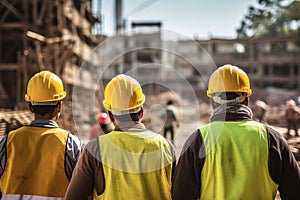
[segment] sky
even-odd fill
[[[214,37],[232,38],[236,37],[236,30],[239,26],[241,21],[247,13],[248,7],[256,4],[257,0],[123,0],[123,17],[127,20],[127,24],[129,24],[133,21],[161,21],[163,29],[174,31],[188,37],[196,37],[202,39],[207,39]],[[115,34],[114,27],[114,4],[115,0],[102,0],[101,9],[104,22],[102,30],[104,34],[111,36]],[[135,8],[142,4],[142,5],[147,5],[143,8],[136,10]],[[126,26],[128,27],[127,31],[130,31],[130,26]]]

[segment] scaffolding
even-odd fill
[[[71,94],[75,78],[82,62],[86,59],[92,48],[99,44],[99,38],[104,38],[93,34],[93,29],[97,34],[101,34],[101,28],[100,11],[98,8],[96,17],[93,13],[92,6],[92,0],[79,1],[75,0],[0,0],[0,7],[0,92],[1,100],[0,107],[12,110],[21,110],[27,108],[23,99],[26,92],[26,85],[30,77],[37,72],[41,70],[48,70],[53,72],[62,78],[68,93]],[[71,103],[71,95],[68,95],[67,106]],[[100,7],[101,1],[97,1],[98,5]],[[71,122],[70,116],[66,116]]]

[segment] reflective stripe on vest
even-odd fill
[[[200,129],[203,139],[206,153],[205,164],[204,164],[201,176],[201,184],[200,199],[215,199],[219,200],[224,199],[241,199],[245,200],[262,199],[274,199],[275,197],[278,185],[274,183],[269,174],[268,165],[268,139],[266,129],[264,125],[253,121],[241,121],[237,122],[213,122]]]
[[[171,187],[172,159],[172,153],[170,145],[161,135],[148,131],[132,133],[113,131],[106,135],[99,136],[99,142],[102,162],[105,180],[105,192],[96,199],[112,200],[113,199],[162,199],[160,200],[171,199],[170,191]]]
[[[6,144],[7,160],[4,172],[0,180],[1,188],[3,194],[14,194],[17,196],[22,194],[48,197],[64,197],[65,192],[69,183],[65,171],[65,156],[66,144],[68,136],[68,132],[59,128],[47,128],[25,126],[9,133]]]

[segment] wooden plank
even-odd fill
[[[10,11],[9,12],[8,8],[2,16],[0,20],[2,22],[5,20]]]
[[[42,6],[41,10],[39,14],[39,16],[37,20],[37,24],[40,25],[42,24],[45,13],[47,8],[48,0],[44,0]],[[50,6],[49,4],[49,8],[52,8]],[[49,18],[48,16],[47,19]]]
[[[18,68],[18,64],[12,63],[0,63],[0,70],[17,70]]]
[[[43,60],[42,50],[41,45],[39,41],[35,41],[35,48],[37,56],[37,59],[40,70],[44,70],[45,68]]]
[[[11,22],[12,23],[0,23],[0,27],[2,28],[9,29],[23,29],[25,26],[26,25],[20,22],[15,23]]]
[[[20,105],[19,104],[21,101],[21,93],[22,95],[21,88],[21,68],[17,68],[17,78],[16,83],[17,81],[16,94],[16,105]],[[19,50],[17,54],[18,58],[18,65],[21,66],[21,53]]]
[[[5,0],[4,0],[0,1],[7,9],[8,9],[19,18],[19,19],[24,20],[24,19],[23,15],[19,12],[19,10],[15,8],[15,7]]]
[[[33,17],[34,25],[38,24],[37,23],[37,0],[33,0],[33,7],[32,5],[33,11]]]
[[[25,14],[25,20],[28,21],[29,17],[29,9],[28,8],[29,4],[27,4],[26,0],[23,0],[22,3],[23,10]]]

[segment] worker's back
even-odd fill
[[[104,192],[99,199],[170,199],[171,176],[172,168],[172,153],[170,144],[160,135],[150,131],[136,132],[124,132],[114,131],[109,134],[105,135],[99,137],[100,150],[105,180],[105,188]]]
[[[1,170],[1,180],[0,178],[1,188],[5,199],[18,199],[23,197],[44,196],[56,198],[58,199],[63,198],[69,182],[72,172],[74,163],[68,162],[68,152],[74,153],[79,150],[72,149],[72,140],[75,136],[70,136],[69,132],[57,127],[52,128],[28,126],[24,126],[14,131],[10,132],[4,140],[2,140],[1,149],[1,162],[5,163]],[[69,148],[65,148],[67,143],[70,143]]]
[[[268,138],[265,126],[262,124],[252,121],[239,121],[213,122],[200,129],[203,139],[206,154],[205,161],[201,175],[201,194],[200,199],[274,199],[277,190],[277,186],[271,178],[269,174],[268,161]]]

